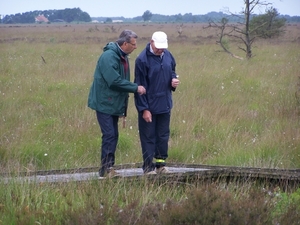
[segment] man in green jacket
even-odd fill
[[[90,89],[88,100],[88,107],[96,111],[96,115],[102,134],[101,157],[101,166],[99,170],[99,174],[102,178],[103,176],[112,177],[117,175],[113,168],[115,161],[115,153],[119,135],[118,126],[119,117],[125,117],[127,109],[129,93],[137,93],[141,95],[146,93],[145,88],[134,83],[130,82],[130,71],[128,59],[128,55],[137,48],[137,34],[130,30],[123,30],[116,42],[110,42],[103,48],[103,52],[99,58],[95,69],[93,82]]]

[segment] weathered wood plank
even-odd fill
[[[300,187],[300,169],[280,169],[258,168],[243,167],[221,166],[204,165],[194,164],[168,164],[168,169],[173,173],[158,175],[150,175],[144,176],[141,166],[143,165],[140,163],[136,164],[115,165],[115,169],[120,175],[112,179],[130,179],[134,180],[147,179],[160,182],[172,181],[173,182],[186,182],[190,183],[197,182],[245,182],[243,183],[252,182],[267,185],[279,186],[285,189],[298,188]],[[106,179],[98,176],[98,167],[92,167],[88,168],[80,168],[64,170],[36,171],[29,171],[17,174],[0,174],[0,182],[6,183],[11,181],[26,182],[51,182],[55,183],[64,182],[70,182],[74,181],[79,182],[84,182],[90,180],[98,180],[100,181]]]

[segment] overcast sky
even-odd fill
[[[68,8],[79,8],[83,11],[88,13],[92,17],[117,17],[122,16],[126,18],[130,18],[143,15],[146,10],[150,10],[154,14],[170,15],[190,13],[194,15],[202,15],[212,11],[220,12],[221,11],[225,12],[226,9],[233,13],[238,13],[244,8],[244,0],[152,0],[148,1],[142,0],[105,0],[107,1],[99,0],[0,0],[0,15],[2,16],[38,10],[49,10],[56,9],[56,10]],[[300,16],[300,0],[261,0],[266,2],[273,3],[273,7],[277,9],[281,15]],[[261,13],[265,12],[265,8],[261,8]]]

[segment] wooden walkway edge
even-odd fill
[[[169,163],[167,166],[171,173],[169,174],[144,176],[140,162],[135,164],[116,165],[115,169],[119,176],[112,178],[115,179],[140,179],[144,178],[159,181],[195,182],[207,181],[212,182],[224,181],[229,182],[258,182],[270,185],[277,185],[284,189],[294,188],[300,188],[300,169],[278,169],[260,168],[242,167],[222,166],[218,166],[195,164],[183,164]],[[30,182],[35,182],[39,183],[44,182],[65,182],[78,181],[82,182],[90,180],[102,180],[107,178],[99,177],[98,172],[99,167],[91,167],[89,168],[82,168],[59,170],[37,171],[20,172],[19,174],[0,174],[0,182],[7,183],[11,181]]]

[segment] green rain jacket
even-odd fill
[[[117,43],[109,42],[103,49],[103,53],[99,58],[95,70],[94,75],[94,79],[91,86],[88,98],[88,107],[94,110],[104,113],[117,116],[126,116],[126,112],[127,110],[129,93],[134,93],[137,91],[138,85],[134,83],[130,82],[130,71],[128,59],[127,55],[122,54],[122,52]]]

